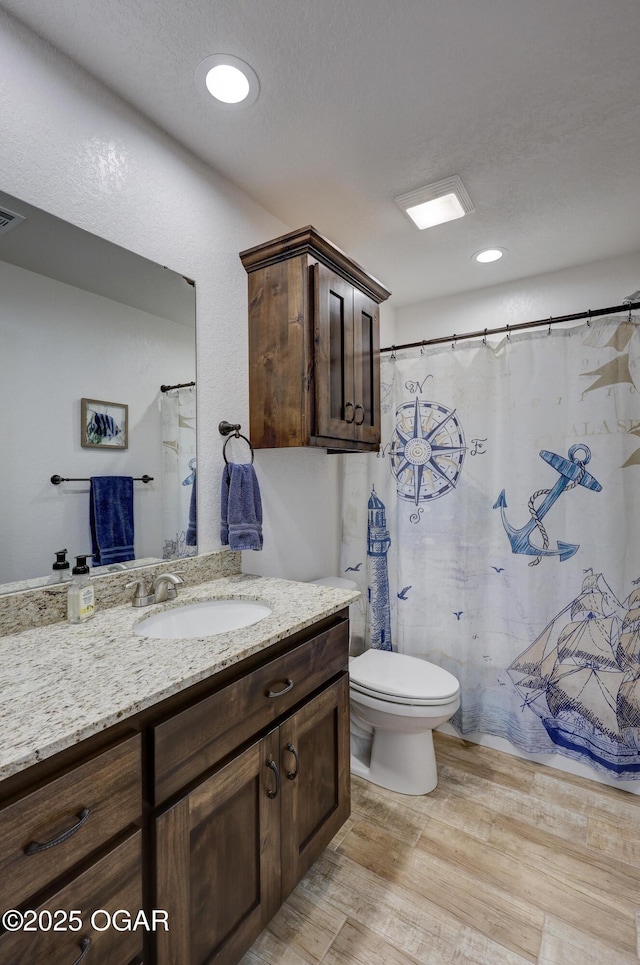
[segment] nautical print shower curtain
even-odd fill
[[[536,330],[491,343],[482,339],[400,352],[382,357],[382,446],[378,455],[349,456],[344,461],[342,572],[357,581],[362,594],[352,629],[356,643],[422,656],[448,669],[461,681],[462,703],[453,723],[462,734],[503,737],[527,754],[565,754],[623,782],[640,779],[640,318],[617,316],[568,329]]]
[[[174,559],[192,556],[197,553],[195,528],[189,525],[191,516],[195,516],[192,504],[196,482],[196,400],[195,389],[190,386],[161,393],[162,441],[162,477],[163,559]]]

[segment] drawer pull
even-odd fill
[[[90,937],[86,937],[81,940],[79,947],[80,947],[81,952],[80,954],[71,965],[79,965],[87,956],[91,946],[92,942]]]
[[[344,421],[348,424],[352,424],[354,421],[356,408],[352,402],[348,402],[345,404]],[[351,418],[347,418],[347,408],[351,408],[353,411]]]
[[[366,413],[364,406],[360,404],[355,404],[354,418],[355,418],[355,414],[358,410],[362,410],[362,416],[360,420],[355,420],[355,425],[360,426],[364,423],[365,419]]]
[[[299,772],[299,758],[298,753],[295,747],[292,743],[287,743],[286,750],[290,752],[293,756],[295,761],[295,770],[287,772],[287,779],[293,781],[297,776]]]
[[[24,849],[25,855],[31,855],[48,849],[64,842],[77,832],[81,826],[85,823],[90,814],[89,808],[83,808],[79,813],[77,822],[70,828],[48,842],[42,843],[34,841],[30,842]]]
[[[269,698],[276,698],[282,696],[287,693],[293,688],[294,684],[290,678],[285,678],[285,688],[279,691],[267,690],[265,695]]]
[[[276,783],[275,790],[271,789],[267,790],[267,795],[270,799],[274,799],[277,795],[279,791],[280,787],[280,776],[278,768],[275,762],[271,757],[265,765],[273,771],[275,776]]]

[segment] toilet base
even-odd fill
[[[437,785],[437,770],[431,729],[411,734],[402,734],[375,728],[372,743],[370,764],[368,765],[357,755],[351,753],[351,769],[352,773],[379,786],[408,795],[424,795],[434,790]]]

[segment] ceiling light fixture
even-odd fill
[[[404,212],[420,230],[460,218],[473,211],[474,207],[468,194],[460,178],[456,175],[395,198],[396,202]]]
[[[502,248],[489,248],[476,252],[472,257],[472,259],[479,263],[484,264],[491,263],[501,259],[506,252],[506,249]]]
[[[260,88],[258,77],[253,69],[243,61],[233,55],[215,54],[204,59],[196,69],[196,81],[199,88],[215,98],[221,108],[226,109],[244,108],[254,103],[258,96]]]

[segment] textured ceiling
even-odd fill
[[[640,0],[293,0],[0,0],[0,5],[73,59],[291,227],[313,224],[391,288],[397,306],[640,250]],[[204,57],[217,52],[231,53],[251,63],[261,80],[258,102],[244,111],[224,111],[194,88],[194,70]],[[455,174],[460,175],[477,210],[463,219],[419,233],[395,206],[393,197]],[[501,263],[481,267],[470,261],[473,252],[493,244],[509,250]]]

